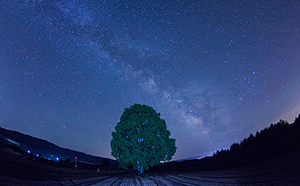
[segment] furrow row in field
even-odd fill
[[[173,185],[182,186],[186,186],[191,185],[186,183],[175,179],[175,180],[171,178],[167,175],[155,175],[154,178],[155,178],[166,185]]]
[[[156,186],[159,184],[157,184],[148,177],[144,177],[142,178],[138,176],[137,179],[139,182],[141,186]]]
[[[107,186],[111,185],[111,186],[115,185],[116,181],[117,182],[123,181],[119,178],[121,177],[113,177],[103,180],[100,181],[89,185],[94,186],[98,186],[107,185]]]

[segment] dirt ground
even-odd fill
[[[295,153],[260,164],[239,168],[206,172],[188,172],[166,173],[147,173],[140,175],[130,171],[108,171],[100,170],[99,173],[95,170],[82,170],[78,168],[77,170],[25,159],[24,157],[1,150],[0,155],[0,185],[72,185],[91,185],[98,186],[108,185],[116,186],[118,185],[129,186],[133,185],[138,186],[145,186],[160,185],[165,186],[174,185],[178,186],[189,185],[259,185],[300,185],[300,152]]]

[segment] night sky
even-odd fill
[[[300,112],[300,2],[295,0],[285,1],[226,1],[222,0],[216,1],[150,1],[98,1],[64,0],[60,1],[40,0],[0,1],[0,126],[46,140],[59,146],[99,156],[112,158],[110,145],[111,135],[125,108],[137,103],[153,107],[165,119],[172,138],[176,139],[177,151],[173,159],[210,155],[218,149],[230,147],[232,143],[237,142],[281,119],[288,120],[291,124]]]

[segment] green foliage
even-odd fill
[[[135,104],[129,108],[126,108],[121,117],[120,120],[115,128],[115,132],[112,132],[112,139],[110,144],[112,152],[111,153],[119,162],[121,168],[125,168],[128,166],[133,165],[134,170],[138,168],[137,160],[139,161],[139,165],[143,167],[146,170],[153,166],[158,164],[162,161],[169,161],[176,152],[175,139],[169,138],[170,132],[167,128],[166,124],[164,120],[160,118],[160,114],[156,112],[153,108],[145,105]]]

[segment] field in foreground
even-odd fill
[[[184,172],[162,173],[149,172],[142,175],[138,175],[133,172],[125,171],[100,171],[99,173],[95,170],[68,169],[51,165],[47,165],[37,162],[14,157],[10,154],[10,156],[7,156],[9,153],[2,151],[1,154],[2,156],[0,162],[0,185],[96,185],[141,185],[145,186],[150,185],[232,185],[299,185],[300,181],[300,152],[295,153],[263,163],[241,168],[204,172]]]

